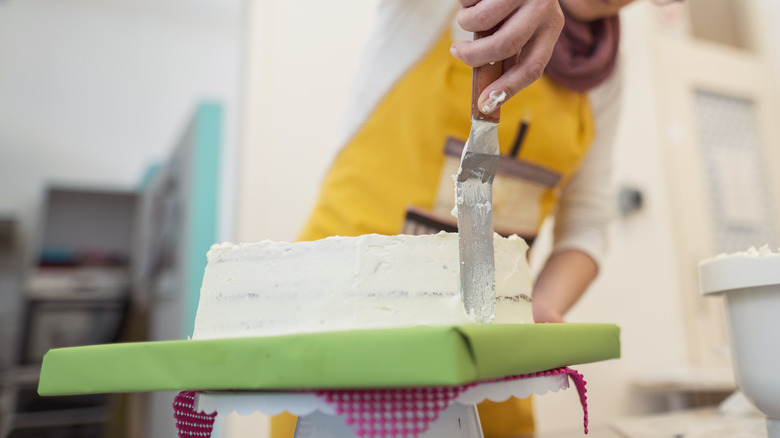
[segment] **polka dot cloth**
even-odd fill
[[[213,426],[217,413],[208,414],[195,412],[193,407],[196,391],[185,391],[180,393],[175,397],[173,405],[177,430],[179,438],[206,438],[210,437]]]
[[[438,387],[372,390],[321,390],[312,392],[331,404],[335,404],[335,410],[359,438],[415,438],[424,433],[432,422],[465,390],[479,383],[451,387]],[[194,391],[180,393],[174,404],[180,438],[199,437],[209,437],[216,413],[209,415],[193,412]],[[492,380],[490,382],[518,380],[526,378],[567,374],[577,388],[584,413],[584,432],[588,434],[588,418],[586,388],[586,382],[581,374],[569,368],[559,368],[553,370]]]
[[[466,387],[442,387],[357,391],[352,390],[334,391],[320,391],[316,393],[329,403],[336,405],[336,414],[342,416],[358,437],[416,437],[427,430],[430,423],[436,420],[438,416]]]

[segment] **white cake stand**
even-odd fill
[[[224,421],[228,413],[235,412],[243,416],[259,412],[271,416],[287,411],[299,417],[294,438],[345,438],[357,436],[341,416],[337,415],[335,406],[329,403],[323,398],[308,392],[205,392],[197,394],[194,404],[195,410],[207,413],[218,412],[212,433],[212,438],[229,438],[224,435]],[[446,409],[444,409],[419,438],[483,438],[476,405],[484,400],[503,401],[511,397],[526,398],[533,394],[541,395],[551,391],[556,392],[569,387],[568,374],[530,377],[516,380],[481,383],[470,387],[461,392]]]

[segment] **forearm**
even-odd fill
[[[572,249],[554,253],[547,261],[536,282],[533,292],[533,309],[536,322],[562,322],[563,315],[576,303],[597,275],[598,267],[595,261],[582,251]]]
[[[607,230],[613,214],[611,183],[612,152],[616,126],[620,111],[621,73],[619,69],[609,80],[592,91],[589,95],[593,111],[596,134],[592,144],[581,166],[568,182],[562,193],[555,218],[554,245],[555,250],[537,279],[534,291],[534,317],[537,322],[562,322],[562,317],[582,295],[598,273],[598,263],[607,249]]]

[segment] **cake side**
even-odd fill
[[[356,237],[332,237],[312,242],[287,243],[267,241],[249,244],[216,244],[209,252],[195,324],[193,339],[259,336],[360,329],[406,327],[421,325],[457,325],[473,323],[466,313],[460,295],[457,234],[440,233],[426,236],[386,236],[373,234]],[[496,269],[497,323],[532,323],[530,274],[526,258],[527,246],[522,239],[515,237],[506,239],[495,235]]]
[[[495,233],[494,238],[494,248],[496,268],[496,311],[493,323],[505,324],[512,323],[533,323],[532,298],[533,282],[527,256],[528,246],[523,239],[514,235],[504,238]]]

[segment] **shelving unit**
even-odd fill
[[[38,437],[43,438],[84,438],[101,437],[112,415],[115,397],[106,395],[42,398],[36,394],[42,356],[51,348],[108,343],[120,340],[127,322],[132,301],[138,250],[137,228],[141,201],[138,191],[83,187],[53,186],[47,189],[40,216],[40,230],[36,237],[34,262],[25,271],[25,280],[19,284],[22,291],[21,320],[17,322],[18,349],[14,362],[0,377],[0,438]]]
[[[17,226],[14,216],[0,214],[0,352],[15,351],[14,340],[16,336],[15,329],[16,328],[18,303],[20,299],[20,278],[21,268],[20,253],[18,249]],[[12,354],[0,354],[0,372],[10,367],[14,363]]]
[[[7,353],[0,355],[0,437],[6,437],[6,426],[9,422],[14,401],[10,387],[15,382],[23,380],[32,373],[38,373],[40,368],[32,370],[11,369],[15,362],[15,345],[18,301],[20,293],[20,273],[21,267],[16,230],[16,222],[14,217],[10,215],[1,215],[0,220],[0,351]]]

